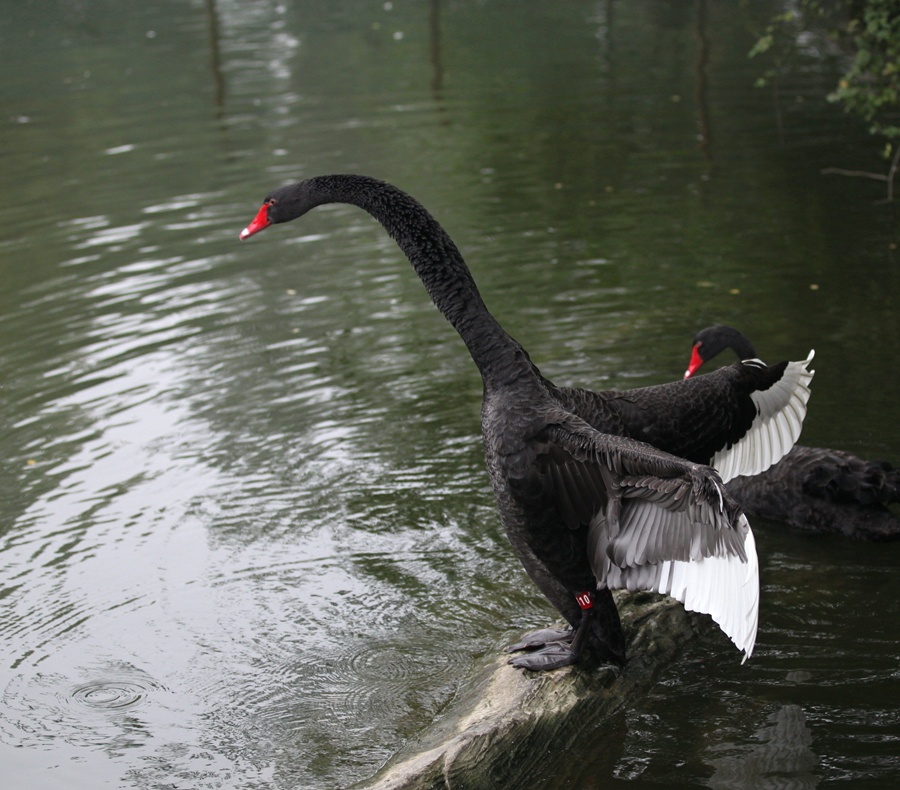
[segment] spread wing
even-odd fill
[[[667,594],[681,601],[687,609],[709,614],[748,658],[755,642],[759,604],[758,567],[753,536],[746,519],[724,490],[719,476],[711,468],[677,458],[636,440],[599,433],[578,420],[568,419],[550,425],[541,440],[537,458],[538,467],[551,483],[555,503],[564,522],[571,528],[587,525],[588,559],[599,586],[614,589],[644,590]]]
[[[812,350],[805,361],[787,363],[781,377],[766,389],[755,390],[749,394],[756,408],[756,414],[748,430],[736,443],[727,445],[716,453],[711,462],[725,482],[741,475],[753,475],[765,471],[790,451],[800,434],[810,395],[809,385],[814,374],[808,367],[815,355]],[[758,360],[748,360],[743,365],[755,365],[761,368],[767,367]]]
[[[553,394],[563,406],[603,433],[632,437],[679,457],[714,466],[725,482],[736,476],[759,473],[775,463],[789,451],[799,436],[810,395],[809,385],[814,374],[808,367],[814,355],[812,351],[806,360],[768,366],[758,360],[749,360],[691,379],[624,391],[593,392],[574,388],[556,388]]]

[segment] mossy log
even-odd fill
[[[705,617],[686,613],[680,603],[648,593],[616,596],[628,645],[628,659],[622,670],[585,663],[545,673],[528,672],[508,666],[506,653],[491,657],[450,707],[429,730],[406,747],[369,780],[356,786],[360,790],[493,790],[530,786],[528,778],[545,765],[549,755],[575,747],[584,733],[594,733],[650,688],[660,673],[675,660],[684,645],[712,623]]]

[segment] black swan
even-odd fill
[[[805,531],[840,534],[851,538],[879,541],[900,540],[900,517],[888,506],[900,503],[900,471],[884,460],[867,461],[845,451],[796,445],[783,459],[762,473],[748,477],[738,477],[726,485],[747,514],[783,522]],[[733,327],[716,325],[699,331],[693,340],[691,358],[685,377],[689,378],[705,363],[729,347],[740,359],[755,358],[757,354],[747,337]]]
[[[757,629],[758,567],[753,536],[746,519],[708,462],[731,445],[742,460],[737,469],[767,467],[788,451],[799,434],[812,375],[805,363],[739,363],[710,376],[627,392],[598,393],[556,386],[542,376],[525,351],[490,314],[458,249],[437,221],[413,198],[390,184],[360,175],[317,176],[273,191],[240,237],[242,241],[273,224],[290,221],[325,203],[349,203],[373,215],[402,249],[433,300],[464,341],[483,379],[482,430],[488,471],[507,535],[531,579],[573,628],[541,631],[509,649],[527,652],[510,660],[517,667],[545,671],[576,662],[585,648],[602,660],[622,665],[626,647],[611,589],[649,590],[674,596],[690,610],[709,613],[747,658],[752,653]]]

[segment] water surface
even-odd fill
[[[389,179],[423,200],[459,243],[492,310],[554,381],[602,388],[652,384],[680,376],[694,331],[716,320],[742,326],[767,359],[802,358],[815,346],[817,375],[803,441],[899,461],[897,382],[898,224],[874,183],[819,175],[824,166],[873,167],[879,163],[863,128],[821,99],[838,64],[806,56],[777,99],[752,87],[760,66],[745,57],[770,8],[730,3],[340,3],[58,3],[54,15],[31,3],[5,3],[0,45],[0,148],[7,187],[0,201],[0,598],[0,760],[11,787],[344,787],[369,775],[464,691],[475,667],[523,629],[543,624],[554,615],[521,571],[497,523],[479,446],[480,382],[462,344],[438,314],[394,245],[371,219],[349,206],[330,207],[240,245],[236,238],[271,187],[315,172],[358,171]],[[893,787],[898,779],[898,548],[803,536],[776,524],[758,523],[763,599],[758,650],[748,665],[712,630],[607,732],[587,733],[577,755],[554,746],[533,786]]]

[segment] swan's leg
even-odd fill
[[[545,643],[542,648],[526,655],[510,659],[508,663],[518,668],[528,669],[534,671],[547,671],[563,667],[577,662],[582,653],[586,638],[591,629],[591,624],[594,618],[594,594],[590,592],[583,592],[575,596],[582,611],[582,617],[578,627],[569,641],[559,640]],[[564,630],[563,634],[568,635],[570,632]]]
[[[626,652],[625,638],[622,628],[617,606],[610,590],[605,587],[593,593],[593,607],[594,615],[590,635],[588,639],[590,651],[604,662],[608,662],[621,667],[625,664]]]

